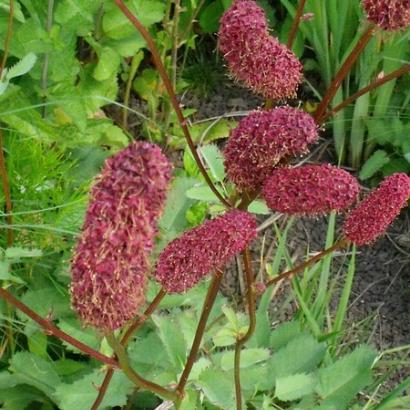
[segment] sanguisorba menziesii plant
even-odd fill
[[[274,211],[292,215],[317,215],[336,211],[342,213],[353,206],[359,195],[359,183],[348,172],[329,164],[292,166],[292,159],[307,153],[310,145],[318,141],[321,116],[312,117],[300,109],[286,105],[256,110],[245,117],[231,133],[224,152],[224,161],[228,178],[236,188],[235,202],[223,197],[222,203],[227,209],[220,215],[184,233],[167,245],[151,268],[150,259],[157,231],[157,221],[163,208],[171,175],[171,165],[157,146],[144,142],[136,142],[108,159],[92,188],[82,233],[73,255],[71,293],[73,306],[85,325],[93,326],[106,337],[116,353],[111,359],[88,348],[38,316],[4,289],[0,289],[0,296],[22,310],[52,334],[60,337],[110,366],[93,407],[97,408],[107,390],[114,367],[120,367],[136,386],[150,390],[162,397],[173,401],[178,408],[185,392],[185,387],[197,356],[208,317],[218,291],[225,264],[241,253],[247,290],[246,303],[249,314],[249,329],[237,339],[234,362],[234,379],[237,409],[243,410],[240,374],[241,349],[252,336],[256,324],[254,276],[248,247],[257,235],[256,219],[246,210],[250,202],[260,194]],[[264,11],[253,0],[236,0],[223,16],[218,36],[219,46],[232,77],[270,101],[268,106],[295,96],[302,77],[302,66],[291,50],[270,35]],[[182,293],[196,285],[208,274],[213,274],[189,356],[183,371],[173,386],[163,387],[142,378],[130,365],[125,347],[134,330],[146,320],[167,293]],[[410,178],[405,174],[395,174],[387,178],[348,214],[342,230],[342,239],[337,244],[259,287],[263,290],[277,281],[290,277],[330,252],[351,243],[362,245],[371,243],[384,232],[410,198]],[[363,5],[370,21],[387,30],[400,29],[409,24],[408,1],[363,0]],[[122,0],[114,0],[122,12],[145,38],[174,103],[176,99],[154,41]],[[146,283],[153,278],[163,287],[143,315]],[[174,104],[191,150],[195,148],[178,104]],[[340,78],[332,84],[327,103],[334,93]],[[301,1],[296,15],[301,17],[305,1]],[[125,337],[117,339],[116,331],[124,329]],[[213,191],[217,191],[210,178],[205,178]],[[292,25],[297,29],[298,20]]]

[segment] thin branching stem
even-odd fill
[[[8,57],[9,49],[13,30],[14,8],[14,0],[10,0],[9,3],[9,9],[8,24],[7,31],[4,43],[4,49],[0,67],[0,79],[1,79]]]
[[[300,0],[299,3],[292,25],[289,35],[287,43],[287,47],[290,49],[292,48],[294,41],[296,37],[297,33],[299,27],[303,12],[305,6],[306,0]]]
[[[49,320],[43,318],[26,305],[20,301],[11,293],[4,288],[0,288],[0,297],[21,311],[41,326],[47,333],[56,337],[70,344],[86,354],[112,367],[118,367],[118,363],[115,359],[108,357],[84,344],[61,330],[57,327]]]
[[[106,338],[109,344],[112,348],[118,358],[121,368],[124,372],[127,377],[137,386],[152,392],[168,400],[175,401],[176,397],[175,392],[169,390],[157,384],[147,380],[138,375],[135,371],[131,366],[124,346],[117,340],[113,334],[107,334]]]
[[[135,318],[122,337],[120,342],[122,346],[126,347],[133,333],[145,323],[145,322],[152,314],[159,305],[167,293],[164,289],[161,289],[147,308],[142,316]],[[104,398],[109,386],[114,373],[114,369],[110,368],[106,371],[105,377],[99,389],[99,393],[90,410],[97,410],[101,404]]]
[[[329,118],[333,116],[340,111],[357,99],[362,96],[374,90],[388,82],[392,80],[400,77],[409,72],[410,72],[410,64],[407,64],[402,67],[394,71],[389,74],[379,78],[350,96],[330,111],[323,115],[321,119],[321,123],[323,123]]]
[[[200,318],[188,358],[176,389],[176,393],[181,401],[187,381],[198,354],[203,336],[204,335],[208,318],[214,304],[222,279],[223,275],[222,271],[217,270],[214,274],[205,299]]]
[[[171,103],[174,109],[188,145],[203,177],[210,188],[224,206],[230,208],[231,204],[220,193],[213,183],[204,166],[199,156],[189,130],[186,119],[183,114],[177,97],[166,69],[163,63],[158,50],[152,37],[139,20],[128,8],[122,0],[115,0],[115,2],[119,8],[139,32],[145,40],[152,55],[155,64],[170,98]]]
[[[374,26],[370,24],[363,33],[356,45],[346,59],[337,73],[334,79],[330,85],[316,111],[314,117],[317,123],[322,123],[322,117],[326,111],[327,108],[333,99],[341,85],[343,81],[350,71],[352,67],[359,57],[369,42],[373,35],[374,31]]]
[[[242,396],[240,376],[240,362],[241,350],[246,343],[252,336],[255,330],[256,324],[255,288],[254,287],[254,276],[251,264],[251,260],[248,247],[243,251],[243,258],[245,278],[247,286],[247,301],[249,317],[249,326],[245,335],[239,337],[236,342],[234,360],[234,374],[235,382],[236,404],[237,410],[242,410]]]
[[[313,265],[324,257],[332,253],[337,250],[345,248],[349,243],[349,241],[343,238],[337,242],[332,246],[328,249],[324,250],[291,270],[285,272],[277,276],[265,283],[266,288],[275,284],[285,279],[290,279],[297,274],[303,271],[307,268]]]

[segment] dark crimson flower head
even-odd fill
[[[181,293],[191,288],[207,275],[217,269],[221,269],[229,260],[244,249],[256,235],[256,220],[252,215],[244,211],[232,210],[223,215],[185,232],[182,236],[172,241],[161,253],[154,274],[155,279],[170,293]]]
[[[283,168],[274,170],[271,175],[266,179],[263,189],[263,195],[268,205],[272,210],[288,214],[300,214],[313,215],[327,213],[334,210],[339,211],[347,208],[356,200],[360,189],[357,180],[347,172],[334,166],[327,164],[321,165],[307,165],[294,168]]]
[[[128,147],[106,160],[104,167],[91,192],[91,199],[88,207],[81,237],[74,254],[71,269],[72,275],[71,294],[72,304],[85,324],[92,325],[105,332],[110,332],[120,327],[137,314],[145,300],[144,289],[148,267],[148,256],[153,247],[153,241],[157,231],[155,223],[161,212],[171,174],[171,166],[157,146],[144,142],[135,142]]]
[[[266,111],[255,111],[240,121],[237,127],[230,132],[230,137],[224,151],[225,165],[228,177],[233,181],[240,190],[247,189],[253,191],[258,189],[277,163],[285,156],[298,156],[308,152],[308,145],[317,141],[318,137],[318,128],[313,118],[302,110],[285,106]]]
[[[377,189],[373,190],[356,208],[351,211],[346,220],[343,227],[343,231],[346,238],[357,245],[361,245],[368,244],[376,240],[379,236],[383,234],[388,227],[406,204],[410,197],[410,179],[405,173],[396,173],[386,178]]]
[[[362,3],[367,16],[368,20],[385,30],[392,31],[404,29],[410,25],[410,0],[363,0]]]
[[[282,44],[275,38],[269,35],[265,12],[253,0],[238,0],[227,10],[221,19],[219,34],[219,47],[227,62],[230,71],[234,78],[242,82],[255,92],[267,99],[278,100],[295,97],[297,89],[302,79],[302,65],[292,51]]]

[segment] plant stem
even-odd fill
[[[333,116],[361,96],[377,88],[394,79],[402,76],[410,71],[410,64],[407,64],[400,68],[396,70],[391,73],[380,78],[374,81],[367,86],[361,89],[349,97],[322,116],[321,123],[325,122],[328,118]]]
[[[231,208],[231,204],[222,196],[213,183],[208,174],[197,152],[188,127],[187,122],[183,114],[178,100],[166,70],[154,41],[152,37],[146,29],[128,8],[122,0],[115,0],[115,2],[119,8],[139,32],[147,43],[158,71],[164,83],[164,85],[169,95],[172,105],[174,109],[188,145],[197,164],[201,173],[209,187],[225,207]]]
[[[172,85],[174,90],[176,89],[177,77],[177,69],[178,49],[179,45],[178,34],[178,29],[180,13],[181,9],[180,0],[174,0],[174,11],[173,20],[172,37],[173,41],[172,54],[172,61],[171,65],[172,71]]]
[[[1,61],[0,70],[0,80],[2,77],[3,71],[5,67],[7,61],[12,33],[13,29],[14,7],[14,0],[10,0],[9,3],[9,9],[8,24],[7,31],[4,43],[4,49],[3,56]]]
[[[161,386],[157,384],[147,380],[138,375],[132,368],[129,362],[128,357],[126,351],[124,347],[115,337],[112,333],[105,336],[109,344],[113,349],[115,353],[118,358],[121,368],[129,379],[137,386],[143,388],[156,394],[168,400],[175,401],[177,395],[173,392],[168,390]]]
[[[180,401],[182,399],[184,390],[190,373],[197,356],[200,347],[201,341],[205,331],[208,318],[215,301],[222,280],[223,272],[218,270],[214,274],[205,299],[200,318],[191,349],[184,369],[179,381],[176,391]]]
[[[299,265],[293,269],[285,272],[279,275],[265,283],[266,288],[279,282],[285,279],[291,278],[305,269],[311,266],[324,257],[328,255],[336,250],[346,247],[349,243],[346,239],[343,238],[337,242],[329,248],[323,251]]]
[[[318,107],[314,115],[315,119],[318,124],[322,123],[322,118],[330,102],[331,102],[342,83],[345,78],[356,61],[372,37],[374,30],[374,26],[370,25],[364,32],[360,38],[358,42],[352,51],[346,59],[341,68],[340,68]]]
[[[5,199],[6,210],[7,214],[6,219],[8,227],[7,230],[7,245],[8,247],[12,246],[14,240],[13,236],[12,223],[13,223],[12,210],[11,191],[10,186],[5,160],[4,151],[3,153],[4,147],[3,135],[0,129],[0,175],[2,183]],[[9,9],[8,24],[7,31],[4,43],[4,50],[3,55],[0,66],[0,81],[8,58],[9,48],[13,30],[14,6],[14,0],[9,0]]]
[[[44,104],[46,100],[46,95],[48,75],[49,57],[49,53],[45,53],[44,60],[41,75],[41,88],[43,96],[42,98]],[[51,32],[53,19],[54,0],[48,0],[47,12],[46,29],[49,34]],[[44,119],[46,112],[46,107],[45,103],[42,108],[42,116]]]
[[[131,324],[128,328],[125,333],[122,337],[120,342],[122,346],[127,346],[128,343],[131,336],[151,315],[158,306],[167,293],[164,289],[161,289],[147,308],[144,312],[143,316],[136,318]],[[97,410],[102,402],[106,393],[114,373],[114,369],[110,368],[106,372],[106,374],[101,386],[100,386],[98,395],[95,401],[92,406],[91,410]]]
[[[243,257],[245,277],[247,285],[247,298],[249,317],[249,327],[245,335],[238,338],[235,346],[234,367],[235,388],[236,398],[236,404],[237,410],[242,410],[242,397],[240,377],[240,359],[241,349],[252,336],[255,330],[256,324],[255,292],[254,285],[254,276],[252,270],[250,257],[248,248],[246,248],[243,253]]]
[[[287,48],[292,49],[293,44],[296,37],[299,26],[303,12],[305,6],[306,0],[300,0],[299,3],[294,20],[293,21],[287,43]]]
[[[24,313],[47,331],[47,333],[67,342],[88,355],[112,367],[118,367],[118,362],[114,359],[106,356],[84,344],[61,330],[52,324],[51,321],[44,319],[26,305],[14,297],[10,292],[3,288],[0,288],[0,297]]]

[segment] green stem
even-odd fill
[[[198,154],[193,141],[185,118],[183,114],[177,97],[171,82],[154,41],[152,37],[146,29],[128,8],[122,0],[115,0],[115,2],[119,8],[139,32],[146,42],[148,47],[150,50],[157,69],[164,83],[164,85],[169,95],[172,105],[174,109],[188,145],[197,164],[200,171],[206,182],[212,191],[225,207],[231,208],[231,204],[222,196],[213,183],[206,170]]]
[[[240,377],[240,357],[242,348],[252,336],[256,327],[256,313],[255,300],[254,277],[251,265],[249,250],[247,247],[243,253],[243,257],[245,277],[247,285],[247,298],[249,318],[249,327],[245,335],[238,338],[235,346],[234,367],[235,388],[236,398],[236,404],[237,410],[242,410],[242,397]]]
[[[176,399],[176,394],[155,383],[144,379],[135,372],[130,365],[126,351],[123,345],[117,340],[113,334],[107,334],[106,338],[109,344],[113,349],[115,353],[118,358],[121,368],[124,372],[127,377],[138,387],[143,388],[156,394],[168,400],[175,401]]]
[[[358,42],[352,51],[346,59],[341,68],[340,68],[318,107],[315,113],[315,119],[318,124],[323,124],[323,116],[329,104],[332,100],[341,85],[343,81],[358,58],[372,37],[374,30],[374,26],[370,25],[364,32],[360,38]]]
[[[198,354],[201,342],[206,328],[206,324],[215,301],[222,279],[223,275],[222,271],[219,270],[214,273],[213,278],[208,290],[202,310],[200,318],[191,349],[184,369],[179,381],[176,392],[179,397],[179,401],[182,399],[184,391],[188,378]]]

